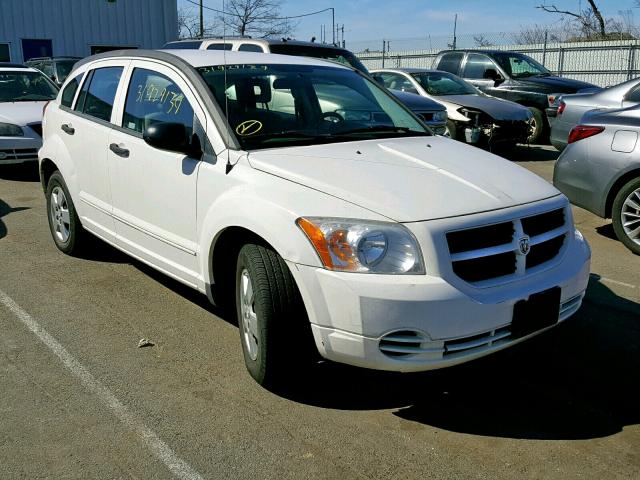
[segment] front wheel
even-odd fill
[[[634,253],[640,255],[640,178],[636,178],[627,183],[617,194],[613,204],[612,215],[613,227],[616,235],[625,246]]]
[[[236,271],[236,303],[240,337],[246,367],[252,377],[260,384],[267,387],[274,385],[294,368],[300,367],[302,358],[309,358],[310,350],[310,327],[302,301],[292,276],[284,260],[273,250],[261,245],[247,244],[239,252]]]
[[[76,210],[65,182],[59,171],[55,171],[51,176],[47,185],[46,194],[48,218],[51,233],[55,244],[58,249],[63,252],[70,255],[78,253],[84,241],[85,233],[77,214]]]

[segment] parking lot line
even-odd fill
[[[202,476],[187,463],[176,455],[168,445],[159,438],[157,434],[150,429],[100,382],[74,357],[29,314],[4,292],[0,289],[0,302],[9,310],[47,347],[58,357],[66,368],[119,419],[121,423],[136,433],[141,440],[151,451],[170,471],[176,478],[188,480],[203,480]]]

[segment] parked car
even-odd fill
[[[636,254],[640,254],[640,146],[638,146],[638,136],[640,132],[640,105],[624,109],[592,110],[584,115],[580,125],[573,128],[569,136],[568,145],[556,162],[554,173],[554,185],[559,189],[575,204],[603,218],[611,218],[616,235],[624,245]]]
[[[487,50],[457,50],[440,52],[434,62],[433,67],[439,70],[443,70],[460,76],[489,95],[512,101],[529,108],[533,115],[534,132],[530,140],[531,143],[540,143],[548,141],[549,125],[544,109],[552,106],[557,94],[576,93],[584,89],[598,89],[598,87],[588,83],[566,78],[555,76],[542,65],[527,55],[507,51]]]
[[[470,84],[450,73],[436,70],[407,68],[400,69],[377,69],[372,71],[373,77],[392,91],[399,91],[413,93],[437,101],[446,107],[448,116],[447,133],[450,137],[472,144],[482,144],[490,147],[505,146],[514,146],[518,143],[527,143],[532,129],[531,120],[532,116],[529,110],[513,102],[488,96]]]
[[[184,40],[169,42],[162,48],[167,50],[182,49],[219,50],[271,53],[308,57],[329,60],[348,65],[361,72],[369,75],[369,71],[352,52],[346,49],[333,45],[282,39],[256,39],[246,37],[223,37],[200,40]],[[414,94],[398,92],[394,94],[433,130],[436,134],[444,134],[447,127],[446,108],[441,104]]]
[[[18,64],[0,63],[0,165],[22,163],[37,160],[37,152],[42,143],[42,118],[44,105],[58,95],[58,88],[47,77],[37,70]]]
[[[559,99],[556,117],[551,126],[551,144],[561,151],[566,147],[569,134],[574,127],[581,123],[582,116],[590,110],[604,108],[625,108],[640,104],[640,77],[594,93],[587,93],[568,95],[562,95]]]
[[[53,242],[63,253],[74,254],[82,247],[86,230],[156,269],[206,294],[218,304],[231,304],[236,312],[245,362],[251,375],[263,385],[278,381],[316,351],[328,359],[369,368],[398,371],[416,371],[449,366],[471,360],[518,343],[566,319],[580,307],[589,277],[590,249],[574,228],[570,204],[554,187],[537,176],[492,154],[432,134],[411,112],[374,81],[345,66],[316,59],[241,52],[128,50],[93,56],[80,63],[58,98],[46,108],[40,166]],[[64,98],[73,98],[69,107],[61,105]]]
[[[59,86],[61,86],[64,82],[76,63],[82,58],[78,57],[40,57],[38,58],[33,58],[24,63],[25,65],[40,70]]]

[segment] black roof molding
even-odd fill
[[[211,91],[203,78],[192,65],[180,57],[164,51],[137,49],[129,49],[127,50],[119,50],[106,52],[88,57],[83,59],[74,65],[74,72],[79,68],[89,63],[103,60],[123,58],[146,60],[158,60],[169,64],[173,66],[186,76],[201,98],[210,113],[226,147],[237,150],[242,149],[222,110],[215,99]],[[69,78],[74,77],[73,72],[69,74]]]

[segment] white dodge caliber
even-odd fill
[[[128,51],[92,56],[78,65],[45,113],[40,168],[53,240],[60,250],[71,255],[83,246],[85,232],[90,232],[146,264],[208,295],[215,304],[231,306],[237,315],[244,358],[250,374],[261,384],[270,384],[317,351],[326,359],[369,368],[398,371],[417,371],[450,366],[500,350],[546,330],[576,312],[581,304],[589,277],[590,248],[574,226],[569,202],[553,186],[523,169],[486,152],[434,135],[391,95],[367,77],[347,67],[315,59],[257,53],[186,50]]]

